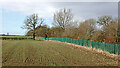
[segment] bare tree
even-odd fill
[[[98,17],[98,19],[97,23],[99,23],[99,24],[104,26],[105,24],[105,26],[109,24],[112,20],[113,19],[109,16],[100,16],[102,17]]]
[[[98,30],[96,31],[95,31],[91,39],[92,41],[96,41],[103,42],[104,38],[104,32],[102,30]]]
[[[118,25],[118,23],[114,21],[113,21],[110,23],[105,27],[104,26],[105,33],[106,31],[105,37],[105,41],[108,43],[115,43],[117,40],[118,35],[117,37]]]
[[[105,27],[107,27],[109,24],[110,23],[112,22],[112,17],[108,16],[100,16],[102,17],[98,17],[98,19],[97,23],[103,27],[101,28],[104,32],[104,36],[106,34]]]
[[[59,11],[54,14],[54,24],[53,22],[54,25],[59,27],[63,29],[64,31],[66,26],[69,22],[70,21],[71,21],[73,17],[73,16],[70,9],[67,9],[63,8],[65,9],[60,9]]]
[[[95,27],[95,22],[97,22],[93,19],[87,19],[89,20],[85,20],[85,21],[80,23],[79,30],[79,38],[81,39],[90,40],[90,39],[92,36],[94,32],[96,25]]]
[[[41,26],[43,24],[44,20],[43,18],[40,18],[40,20],[37,14],[33,14],[29,16],[28,15],[24,22],[24,26],[21,28],[25,29],[32,30],[33,36],[34,41],[35,39],[35,30],[38,25]]]
[[[66,25],[65,32],[64,31],[63,36],[73,38],[77,38],[79,33],[78,31],[79,23],[77,20],[73,20],[75,21],[71,21]]]
[[[117,40],[118,35],[117,37],[118,26],[118,22],[117,18],[113,19],[111,18],[113,17],[107,16],[102,16],[101,18],[100,16],[97,22],[98,23],[103,26],[102,27],[102,28],[104,32],[104,41],[108,43],[115,43]]]

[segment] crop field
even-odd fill
[[[10,37],[15,38],[13,37],[22,38],[32,38],[28,36],[0,36],[1,37],[5,37],[10,38],[8,37],[12,38]]]
[[[80,48],[77,48],[66,44],[60,43],[56,43],[48,41],[29,40],[3,40],[2,43],[2,65],[5,66],[116,66],[118,65],[118,61],[115,60],[107,57],[99,53],[97,53]]]
[[[26,36],[0,36],[0,39],[5,40],[21,40],[28,39],[32,39],[32,37]]]

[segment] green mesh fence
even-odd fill
[[[118,46],[120,45],[107,43],[97,42],[91,41],[78,39],[64,38],[58,38],[54,37],[52,38],[46,38],[46,40],[53,40],[63,42],[72,43],[83,46],[90,47],[103,50],[104,51],[108,51],[110,53],[118,54],[118,49],[119,51]],[[39,38],[45,40],[45,38],[43,37],[36,37],[34,38]]]

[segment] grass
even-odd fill
[[[3,40],[2,43],[2,62],[3,66],[116,66],[118,65],[117,61],[114,60],[106,57],[106,56],[103,55],[98,53],[90,52],[87,50],[80,48],[76,48],[72,46],[66,45],[68,44],[55,43],[48,41],[43,41],[27,40]]]

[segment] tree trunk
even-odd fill
[[[33,24],[33,40],[35,40],[35,24]]]
[[[35,33],[33,33],[33,40],[35,40]]]

